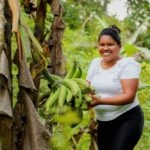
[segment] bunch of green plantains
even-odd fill
[[[81,78],[82,74],[82,70],[75,60],[72,66],[64,78],[62,78],[56,75],[50,74],[45,68],[42,73],[45,79],[49,81],[50,94],[46,100],[44,107],[46,116],[47,115],[51,115],[50,114],[55,116],[57,121],[70,124],[72,127],[77,125],[82,121],[83,115],[83,111],[88,110],[89,108],[89,104],[91,103],[92,99],[89,94],[94,92],[94,91],[93,87],[85,80]]]
[[[94,90],[89,84],[87,81],[81,78],[82,74],[82,71],[79,65],[75,62],[74,61],[73,65],[64,78],[62,78],[56,75],[50,74],[49,74],[53,80],[52,84],[50,84],[50,95],[46,101],[45,105],[45,109],[47,113],[48,113],[51,108],[54,107],[61,108],[65,106],[69,106],[75,109],[87,110],[88,109],[88,105],[92,100],[89,94],[94,92]],[[46,78],[46,75],[43,71],[43,76],[44,74]]]

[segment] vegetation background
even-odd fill
[[[115,15],[108,14],[107,8],[111,1],[112,0],[61,0],[60,2],[63,8],[63,18],[65,25],[65,30],[63,35],[62,44],[63,53],[64,55],[65,69],[69,70],[71,64],[74,60],[78,61],[82,69],[83,73],[83,79],[85,79],[88,67],[91,60],[95,57],[99,57],[96,46],[97,46],[97,38],[99,33],[101,29],[110,25],[115,24],[122,30],[121,34],[123,47],[121,51],[121,56],[134,56],[141,65],[141,78],[140,78],[142,87],[138,93],[138,97],[141,105],[144,111],[145,122],[143,134],[135,149],[136,150],[150,150],[150,85],[150,78],[149,80],[150,72],[150,28],[149,24],[150,10],[150,4],[149,0],[137,1],[139,0],[131,0],[126,2],[126,6],[128,10],[127,16],[122,20],[118,20]],[[72,128],[66,124],[62,125],[54,125],[52,129],[52,141],[50,147],[55,150],[61,150],[59,149],[68,150],[74,149],[79,150],[88,150],[90,145],[91,140],[91,136],[88,132],[90,123],[92,119],[93,115],[93,110],[89,111],[85,111],[82,122],[78,125],[76,127]],[[13,103],[14,108],[17,100],[18,88],[16,74],[17,76],[18,71],[15,65],[13,65],[13,83],[14,88],[13,95]],[[50,33],[52,31],[48,28],[52,23],[52,15],[50,6],[48,6],[46,13],[47,14],[45,30],[46,33]],[[33,31],[34,26],[34,22],[31,18],[33,17],[28,15],[23,12],[26,19],[31,30]],[[44,93],[47,89],[47,82],[41,79],[40,90],[40,94]],[[39,108],[38,110],[41,117],[44,122],[45,118],[42,108]],[[13,36],[12,39],[12,49],[14,52],[17,47]],[[76,141],[74,135],[79,135],[80,132],[82,132],[80,140]],[[48,36],[46,34],[45,40]],[[12,58],[15,56],[13,54]],[[51,118],[48,119],[51,121]],[[71,117],[68,119],[72,119]]]
[[[67,61],[68,66],[72,60],[77,60],[82,67],[84,74],[84,78],[85,78],[89,63],[94,57],[99,57],[96,47],[97,43],[97,38],[99,33],[101,29],[110,25],[115,24],[121,28],[121,34],[123,46],[122,52],[121,52],[123,56],[135,56],[141,65],[141,82],[145,84],[150,84],[150,78],[149,80],[150,70],[150,34],[149,17],[150,5],[149,1],[145,0],[141,1],[136,0],[126,1],[127,13],[127,17],[120,21],[116,18],[117,17],[107,13],[108,12],[107,8],[111,1],[112,0],[100,0],[102,1],[96,0],[93,1],[89,0],[80,0],[76,1],[72,0],[63,0],[62,4],[64,8],[64,13],[63,18],[66,26],[63,39],[63,51],[65,54]],[[144,111],[145,118],[145,122],[144,131],[142,137],[134,150],[150,150],[150,108],[149,110],[150,104],[150,87],[139,91],[138,96],[140,103]],[[88,144],[88,139],[83,139],[82,144],[86,146],[80,149],[87,150],[86,144]],[[82,126],[82,123],[79,125]],[[84,114],[87,115],[87,113]]]

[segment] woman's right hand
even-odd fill
[[[99,96],[94,94],[90,94],[90,96],[92,99],[92,100],[89,105],[90,108],[94,107],[101,104],[100,99],[102,98]]]

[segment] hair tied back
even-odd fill
[[[121,31],[116,25],[111,25],[110,28],[111,28],[117,32],[118,33],[122,32]]]

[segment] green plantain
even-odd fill
[[[67,88],[67,94],[66,99],[66,103],[70,103],[73,97],[73,95],[71,91],[69,91],[71,90]]]
[[[78,65],[77,64],[77,68],[73,76],[73,78],[81,78],[82,76],[82,70],[80,66]]]
[[[79,88],[79,87],[77,83],[71,79],[65,79],[61,81],[62,82],[59,82],[65,86],[70,89],[70,90],[74,97],[78,92]]]
[[[63,107],[64,104],[66,99],[67,91],[67,87],[63,85],[61,85],[60,88],[59,96],[58,101],[58,105],[59,107]]]
[[[50,108],[51,107],[58,101],[58,98],[60,94],[60,89],[59,87],[56,91],[52,91],[49,97],[46,102],[45,107],[46,107],[46,111],[48,111]]]
[[[69,70],[65,77],[65,79],[71,79],[76,71],[77,67],[77,63],[78,62],[74,61],[72,66]]]

